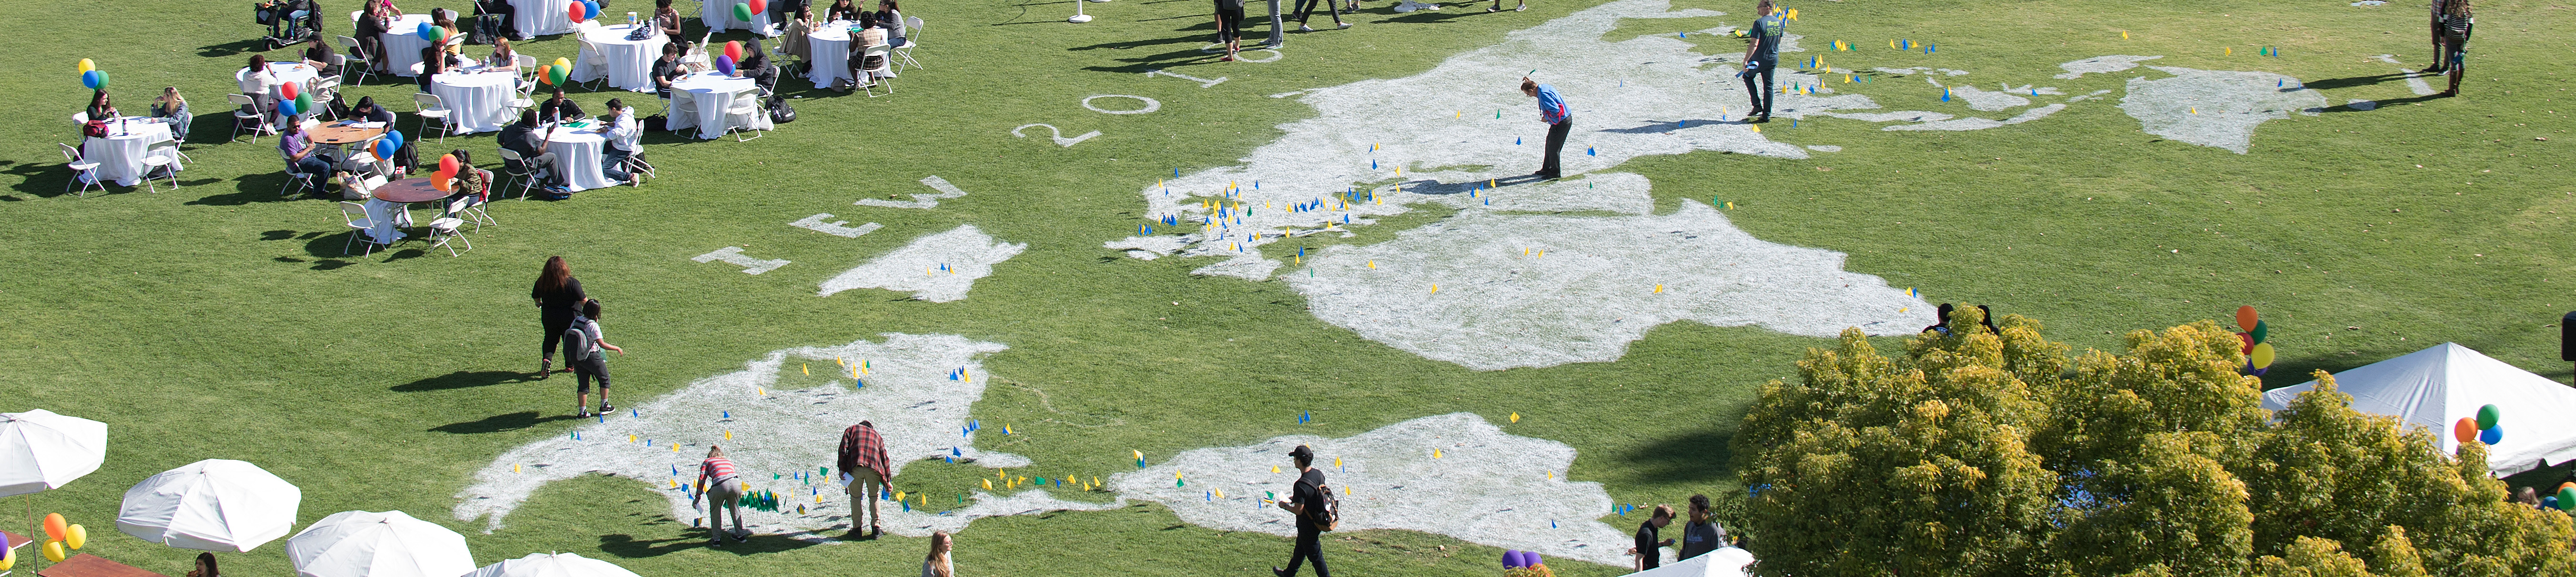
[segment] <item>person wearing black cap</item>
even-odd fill
[[[1278,506],[1294,515],[1297,535],[1290,563],[1286,569],[1273,568],[1274,575],[1281,577],[1295,575],[1301,563],[1311,559],[1317,577],[1330,577],[1320,553],[1320,534],[1323,530],[1315,518],[1321,511],[1325,481],[1324,474],[1311,466],[1314,454],[1310,448],[1301,444],[1288,453],[1300,473],[1300,479],[1294,483],[1290,499],[1279,501]]]

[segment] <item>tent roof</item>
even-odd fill
[[[2423,350],[2334,374],[2339,391],[2351,395],[2354,410],[2397,417],[2404,426],[2424,426],[2435,433],[2443,450],[2454,451],[2458,440],[2453,438],[2450,424],[2464,417],[2474,417],[2482,406],[2493,404],[2501,408],[2503,438],[2489,450],[2489,469],[2497,475],[2509,475],[2536,468],[2541,461],[2560,462],[2576,458],[2576,420],[2564,417],[2576,414],[2576,388],[2533,374],[2454,343],[2444,343]],[[2263,392],[2263,406],[2273,410],[2283,410],[2296,395],[2314,389],[2315,381]]]

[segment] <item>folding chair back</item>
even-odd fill
[[[71,180],[66,185],[65,190],[69,190],[73,184],[81,184],[79,199],[84,197],[91,188],[96,188],[104,192],[104,187],[98,180],[95,171],[101,164],[86,161],[80,149],[68,144],[58,143],[67,166],[72,172]]]

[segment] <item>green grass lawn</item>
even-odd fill
[[[1136,190],[1159,175],[1226,165],[1313,110],[1270,94],[1418,73],[1444,58],[1593,3],[1534,2],[1528,12],[1484,14],[1480,6],[1400,15],[1373,1],[1353,29],[1292,36],[1278,63],[1217,63],[1197,50],[1212,34],[1205,1],[1129,0],[1087,5],[1097,22],[1065,25],[1070,2],[922,1],[905,7],[926,21],[921,70],[904,72],[891,98],[839,95],[783,80],[802,118],[752,143],[647,138],[662,177],[643,187],[582,192],[569,202],[502,202],[462,259],[406,245],[388,255],[343,256],[341,216],[329,201],[279,198],[280,166],[270,142],[227,144],[222,96],[262,32],[241,2],[119,2],[76,13],[25,0],[0,0],[16,58],[0,72],[12,95],[0,132],[0,412],[44,408],[111,424],[107,466],[33,503],[91,527],[98,555],[177,575],[192,554],[113,534],[119,495],[147,475],[204,458],[248,459],[305,488],[304,522],[343,510],[403,510],[465,531],[480,564],[550,550],[604,557],[643,574],[905,574],[927,547],[917,538],[815,547],[773,536],[744,549],[706,550],[644,486],[601,477],[547,487],[490,535],[448,513],[474,471],[508,448],[565,430],[569,382],[526,380],[540,333],[524,292],[546,255],[562,255],[611,310],[620,399],[637,402],[784,347],[845,343],[887,332],[952,333],[1011,346],[986,362],[993,384],[975,415],[1023,433],[981,441],[1058,470],[1116,473],[1134,448],[1156,455],[1297,433],[1346,436],[1415,417],[1458,411],[1527,416],[1506,431],[1568,443],[1582,452],[1568,477],[1604,483],[1617,502],[1676,503],[1691,493],[1734,494],[1727,443],[1746,402],[1816,340],[1756,328],[1660,327],[1616,362],[1478,373],[1381,346],[1314,319],[1284,284],[1186,274],[1211,260],[1130,260],[1100,246],[1143,222]],[[2416,99],[2374,54],[2428,60],[2420,1],[2359,9],[2340,0],[2291,4],[1844,0],[1794,3],[1810,51],[1841,37],[1866,48],[1893,37],[1938,42],[1938,54],[1833,53],[1837,67],[1932,66],[1975,70],[1979,81],[2048,84],[2056,63],[2109,54],[2166,55],[2151,65],[2274,72],[2303,79],[2329,97],[2386,103],[2262,124],[2250,155],[2158,139],[2106,102],[2087,102],[2042,121],[1977,132],[1879,132],[1877,124],[1827,119],[1765,130],[1779,140],[1847,147],[1799,161],[1706,152],[1636,160],[1622,168],[1651,177],[1660,206],[1725,195],[1735,224],[1768,241],[1849,252],[1848,268],[1924,290],[1931,301],[1983,303],[2048,322],[2052,339],[2109,348],[2116,332],[2224,317],[2240,303],[2262,308],[2282,355],[2270,387],[2453,340],[2554,379],[2571,373],[2554,355],[2557,316],[2573,308],[2567,217],[2576,214],[2567,163],[2568,6],[2517,0],[2483,3],[2467,97]],[[983,575],[1199,575],[1253,571],[1284,559],[1287,539],[1191,527],[1155,504],[1113,511],[986,519],[959,535],[960,568]],[[161,85],[180,86],[200,115],[181,189],[68,196],[56,144],[79,138],[67,117],[86,103],[72,63],[83,57],[110,71],[122,109],[141,112]],[[962,224],[1029,246],[959,302],[932,304],[872,290],[815,298],[815,283],[913,238]],[[1327,548],[1337,569],[1352,574],[1490,574],[1500,550],[1418,533],[1357,532]],[[935,173],[971,193],[926,211],[850,206],[856,198],[929,192],[915,181]],[[1858,87],[1890,110],[1969,111],[1903,82]],[[1676,1],[1735,14],[1687,22],[1631,21],[1621,35],[1743,24],[1750,2]],[[756,277],[687,258],[728,245],[795,264]],[[850,240],[783,226],[817,211],[886,228]],[[1138,94],[1164,103],[1154,115],[1097,115],[1078,103],[1091,94]],[[223,561],[243,574],[289,573],[280,542]],[[1030,122],[1104,135],[1069,148],[1008,132]],[[419,140],[424,158],[457,147],[494,159],[490,134]],[[1444,213],[1427,209],[1338,242],[1375,242]],[[948,486],[973,473],[921,466],[896,483]],[[346,93],[407,101],[408,79],[384,79]],[[555,37],[521,45],[543,61],[574,53],[574,41]],[[1140,74],[1150,67],[1230,80],[1214,87]],[[1609,575],[1619,568],[1560,561],[1562,575]],[[1709,53],[1739,51],[1733,40],[1693,35]],[[611,97],[635,94],[577,93],[586,110]]]

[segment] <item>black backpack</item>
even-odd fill
[[[1307,504],[1306,514],[1311,522],[1322,532],[1330,532],[1335,530],[1339,520],[1338,500],[1330,487],[1322,484],[1315,484],[1317,494],[1320,502]]]

